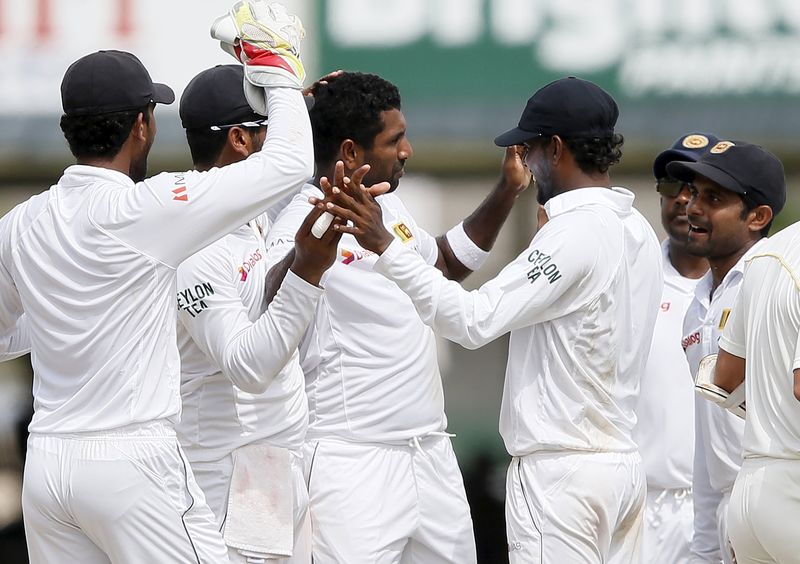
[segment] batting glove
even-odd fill
[[[724,408],[741,418],[744,419],[746,415],[745,388],[744,382],[730,393],[723,389],[713,383],[715,368],[718,354],[712,354],[702,358],[699,365],[695,382],[695,389],[698,394]]]
[[[302,89],[306,73],[298,51],[299,42],[305,35],[305,31],[300,20],[296,15],[289,14],[284,6],[278,3],[268,3],[262,0],[243,0],[236,3],[228,13],[218,18],[212,26],[211,35],[220,41],[223,49],[244,64],[246,81],[256,87],[285,87]],[[263,93],[257,93],[263,105]],[[251,89],[247,99],[254,94]]]

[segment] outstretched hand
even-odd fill
[[[337,247],[342,233],[333,228],[344,220],[335,217],[330,226],[319,239],[311,233],[313,223],[325,212],[315,206],[306,217],[300,227],[295,237],[295,254],[291,269],[296,274],[311,284],[319,285],[323,272],[333,265],[337,256]]]
[[[309,201],[322,211],[327,211],[344,221],[336,222],[330,228],[340,233],[351,233],[363,248],[381,254],[392,241],[393,237],[385,228],[382,218],[382,210],[374,198],[387,192],[390,187],[389,182],[383,182],[367,187],[362,182],[369,169],[369,165],[365,165],[356,170],[350,177],[345,176],[343,161],[338,161],[335,167],[333,183],[325,176],[319,180],[326,199],[310,198]]]

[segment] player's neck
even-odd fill
[[[668,245],[668,255],[670,263],[682,277],[692,279],[699,279],[709,270],[709,263],[704,257],[700,257],[689,254],[684,247],[670,239]]]
[[[712,296],[714,291],[719,286],[727,274],[730,272],[749,249],[759,241],[753,239],[731,254],[725,257],[709,258],[709,263],[712,274]]]
[[[81,165],[97,167],[116,171],[130,177],[130,160],[119,154],[117,156],[111,159],[101,158],[81,158],[76,160],[76,164]]]

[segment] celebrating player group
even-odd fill
[[[206,69],[189,82],[178,105],[194,169],[147,177],[147,160],[156,132],[155,107],[176,101],[171,88],[155,82],[134,54],[109,50],[83,56],[67,69],[61,85],[61,128],[76,161],[50,189],[17,206],[0,220],[0,360],[32,353],[35,413],[30,426],[22,501],[30,562],[118,563],[465,564],[477,562],[471,515],[447,426],[435,335],[474,349],[511,333],[499,427],[511,460],[506,479],[506,539],[511,563],[800,563],[800,301],[800,224],[766,237],[786,198],[783,166],[762,147],[704,132],[688,132],[655,158],[653,168],[666,238],[660,245],[652,227],[635,208],[633,192],[613,185],[608,171],[622,156],[617,103],[592,82],[568,76],[534,90],[517,125],[494,140],[505,152],[499,181],[473,213],[439,237],[418,224],[396,192],[412,149],[397,87],[377,75],[336,71],[307,86],[300,52],[303,24],[281,4],[243,0],[213,22],[211,34],[237,62]],[[510,264],[475,291],[464,291],[459,282],[483,265],[515,201],[534,180],[539,205],[537,234]]]

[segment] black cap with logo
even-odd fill
[[[202,71],[189,82],[181,97],[179,111],[183,127],[187,129],[196,129],[249,122],[264,121],[264,116],[255,113],[248,103],[243,90],[243,80],[244,74],[242,65],[232,64],[228,65],[219,65]]]
[[[675,179],[691,183],[699,175],[717,184],[723,188],[742,195],[757,205],[769,205],[776,216],[782,209],[786,200],[786,189],[783,165],[777,157],[760,146],[740,141],[720,141],[712,147],[696,162],[672,162],[666,165],[667,173]]]
[[[718,139],[715,135],[708,133],[695,132],[681,136],[676,140],[670,148],[663,151],[655,158],[653,165],[653,172],[656,179],[662,179],[668,177],[666,169],[668,163],[674,161],[682,161],[695,162],[707,151],[718,143]]]
[[[610,95],[594,83],[574,77],[567,77],[555,81],[537,90],[528,101],[520,119],[517,127],[498,136],[494,141],[497,146],[507,146],[518,145],[533,138],[550,135],[559,135],[566,138],[607,138],[612,136],[619,113],[617,104]]]
[[[229,65],[219,65],[202,71],[189,82],[181,97],[179,110],[182,126],[186,129],[198,129],[240,125],[260,125],[268,118],[253,111],[246,98],[243,90],[244,73],[242,65],[231,64]],[[313,97],[306,96],[305,101],[308,108],[313,107]]]
[[[129,52],[107,50],[89,54],[77,60],[67,69],[61,84],[61,94],[63,111],[69,116],[96,115],[143,108],[151,103],[171,104],[175,99],[174,91],[166,85],[153,82],[147,70],[138,58]]]

